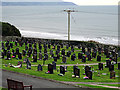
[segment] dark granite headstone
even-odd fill
[[[114,64],[110,64],[109,69],[109,71],[114,71]]]
[[[16,48],[16,53],[18,56],[19,52],[19,48]]]
[[[64,66],[60,66],[60,73],[64,75],[65,73],[65,67]]]
[[[106,66],[104,67],[109,67],[111,65],[111,61],[110,60],[106,60]]]
[[[42,53],[39,53],[39,60],[42,60]]]
[[[54,61],[57,62],[57,57],[54,57]]]
[[[75,78],[77,75],[80,79],[80,69],[77,67],[75,67],[74,72]]]
[[[87,76],[87,72],[91,70],[91,67],[89,66],[85,66],[85,73]]]
[[[20,65],[20,68],[22,68],[22,61],[18,61],[18,64],[16,65]]]
[[[62,59],[62,63],[66,63],[66,56],[63,56]]]
[[[22,54],[20,52],[18,55],[19,60],[20,59],[22,59]]]
[[[115,79],[115,71],[110,71],[110,79]]]
[[[98,55],[97,57],[97,61],[101,61],[101,56]]]
[[[37,68],[37,71],[42,71],[43,70],[41,65],[39,64]]]
[[[98,63],[98,66],[99,70],[103,70],[103,63]]]
[[[86,62],[86,57],[84,55],[82,58],[82,62]]]
[[[53,64],[48,64],[48,70],[49,72],[48,71],[49,74],[53,74]]]
[[[90,70],[89,72],[88,70],[86,76],[90,79],[92,80],[92,71]]]
[[[118,70],[120,70],[120,63],[118,63]]]
[[[56,69],[56,65],[55,61],[52,62],[53,66],[53,69],[57,70]]]
[[[37,62],[37,54],[33,54],[33,62]]]
[[[83,55],[82,53],[78,53],[78,59],[82,59]]]

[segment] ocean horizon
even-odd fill
[[[57,5],[49,6],[45,5],[29,6],[23,6],[18,5],[11,6],[7,5],[9,6],[2,6],[2,21],[4,22],[8,22],[16,26],[20,31],[23,37],[32,37],[48,39],[52,39],[67,40],[68,35],[67,32],[68,32],[67,25],[68,24],[67,19],[67,13],[62,10],[70,9],[78,12],[75,12],[71,13],[71,27],[70,31],[71,37],[70,39],[72,40],[79,41],[89,41],[91,40],[96,41],[101,43],[106,44],[118,45],[118,7],[116,6],[87,6],[67,5]]]

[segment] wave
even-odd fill
[[[66,34],[50,33],[46,32],[41,32],[27,31],[20,30],[21,33],[23,37],[39,38],[50,39],[66,40],[69,39],[67,37],[69,36]],[[88,41],[92,40],[100,43],[107,44],[116,45],[120,45],[120,43],[117,42],[119,42],[118,38],[114,37],[110,36],[112,37],[89,37],[77,35],[71,35],[70,38],[71,36],[71,40],[80,41]]]

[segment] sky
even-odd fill
[[[12,2],[10,1],[15,2],[59,2],[63,1],[68,2],[72,2],[78,5],[118,5],[118,3],[120,0],[3,0],[1,1],[8,2]]]

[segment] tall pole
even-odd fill
[[[73,10],[63,10],[68,13],[68,41],[70,41],[70,13],[73,12],[77,12]]]
[[[68,41],[70,41],[70,12],[68,12]]]

